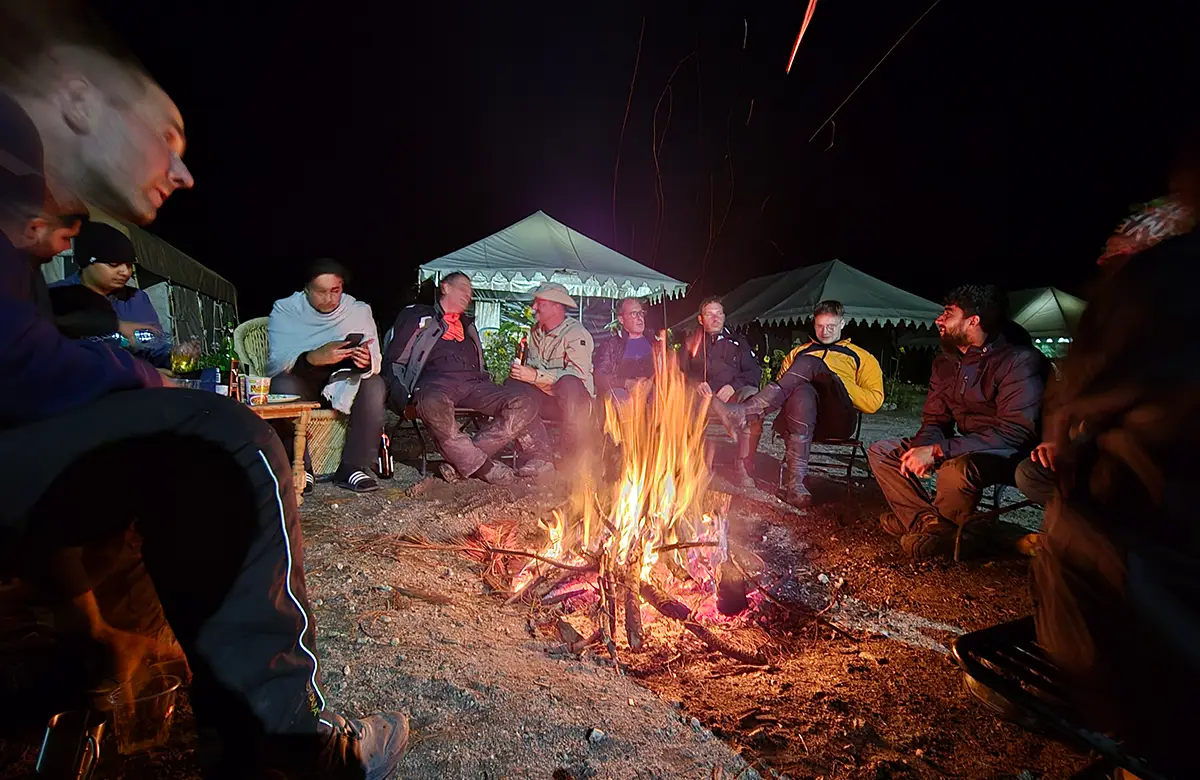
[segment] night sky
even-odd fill
[[[933,299],[961,281],[992,281],[1013,289],[1048,284],[1083,291],[1100,246],[1131,203],[1162,195],[1172,153],[1200,98],[1196,19],[1181,17],[1183,2],[1027,4],[942,0],[812,142],[808,139],[931,0],[820,0],[790,76],[783,71],[807,3],[660,3],[334,3],[302,10],[304,4],[106,0],[95,6],[179,104],[186,120],[196,189],[173,196],[152,230],[237,284],[243,318],[266,314],[271,301],[297,289],[302,266],[316,256],[336,256],[356,273],[349,290],[389,318],[412,293],[416,267],[540,210],[706,293],[724,293],[749,277],[835,258]],[[643,22],[645,32],[621,154],[614,236],[613,171]],[[661,184],[654,171],[655,124]]]

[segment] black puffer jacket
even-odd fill
[[[964,353],[957,350],[942,352],[934,361],[928,395],[922,412],[922,425],[913,440],[914,447],[941,442],[946,459],[972,452],[983,451],[1001,455],[1021,455],[1029,453],[1040,440],[1042,401],[1049,361],[1034,347],[1013,345],[1003,334],[982,347],[971,347]]]
[[[726,385],[731,385],[736,391],[746,386],[759,387],[762,379],[762,368],[745,336],[741,334],[735,334],[726,328],[721,333],[694,335],[687,340],[680,351],[681,365],[688,379],[697,383],[706,382],[714,392]]]

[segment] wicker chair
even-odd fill
[[[310,415],[307,433],[309,458],[315,475],[320,478],[334,473],[339,466],[348,427],[348,417],[333,409],[314,410]],[[266,375],[269,348],[268,333],[268,317],[259,317],[241,323],[234,331],[234,348],[246,373],[258,376]]]

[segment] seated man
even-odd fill
[[[273,393],[299,395],[304,401],[325,401],[334,409],[350,416],[341,462],[332,480],[337,486],[359,493],[374,491],[380,487],[368,469],[376,459],[383,430],[386,387],[380,374],[381,360],[377,329],[370,306],[343,292],[346,270],[334,260],[322,259],[311,265],[304,289],[274,303],[268,324],[269,354],[267,369]],[[306,462],[306,492],[310,490],[315,476]],[[281,437],[290,450],[293,436]]]
[[[900,538],[901,549],[915,560],[949,550],[958,527],[971,515],[984,488],[997,483],[1011,484],[1016,466],[1037,443],[1046,370],[1044,356],[1032,347],[1013,345],[1001,332],[1006,322],[1003,293],[994,286],[965,285],[948,294],[943,313],[935,320],[944,349],[934,362],[920,430],[910,439],[877,441],[867,449],[874,474],[892,510],[880,518],[885,531]],[[931,501],[919,479],[937,473],[937,494]]]
[[[878,411],[884,400],[883,376],[879,363],[871,354],[841,336],[845,324],[843,304],[827,299],[814,308],[814,339],[793,349],[784,360],[779,378],[742,405],[730,407],[739,446],[739,457],[735,464],[735,473],[744,487],[753,487],[755,483],[750,473],[762,430],[762,415],[774,408],[783,407],[783,413],[776,418],[775,428],[785,439],[785,501],[798,508],[810,507],[813,499],[805,483],[813,438],[848,438],[854,434],[858,411],[870,414]]]
[[[49,244],[0,223],[0,398],[0,487],[7,498],[0,512],[0,577],[15,573],[60,596],[111,650],[110,666],[120,682],[128,680],[141,652],[99,628],[91,575],[71,551],[121,540],[136,518],[145,564],[163,609],[195,673],[190,697],[201,733],[213,737],[213,777],[242,777],[248,757],[263,772],[321,778],[356,776],[380,780],[397,766],[407,741],[407,718],[395,712],[354,721],[324,710],[314,646],[315,626],[307,613],[300,524],[288,462],[274,432],[247,408],[211,392],[160,389],[164,378],[148,364],[103,344],[67,339],[54,327],[41,267],[24,252],[36,250],[40,262]],[[74,191],[119,217],[147,224],[172,191],[193,186],[183,161],[182,120],[168,96],[136,65],[107,53],[90,25],[60,39],[58,23],[67,17],[40,19],[21,38],[29,56],[0,69],[0,211],[42,203],[45,187],[63,204]],[[119,501],[101,502],[79,486],[115,463],[165,464],[157,473]],[[27,19],[10,17],[11,4],[0,9],[0,28],[9,33]],[[201,474],[201,490],[220,497],[220,508],[196,495]],[[51,4],[23,4],[35,16]],[[33,178],[11,168],[34,168]]]
[[[514,363],[510,372],[510,381],[526,384],[539,390],[540,418],[530,427],[529,438],[522,437],[522,448],[542,446],[546,435],[540,419],[560,420],[563,425],[563,445],[567,458],[572,460],[586,453],[593,443],[591,405],[594,390],[593,375],[593,337],[581,323],[566,316],[566,308],[577,308],[577,304],[563,285],[547,281],[534,290],[533,310],[537,322],[529,334],[528,349],[525,364]]]
[[[114,227],[99,222],[87,222],[81,229],[74,245],[74,259],[79,271],[50,286],[50,297],[59,329],[68,337],[77,338],[95,337],[118,333],[124,338],[132,352],[159,368],[170,368],[171,341],[165,337],[158,314],[145,291],[128,285],[137,261],[133,245],[127,237]]]
[[[614,391],[621,392],[627,390],[638,380],[652,379],[654,375],[654,357],[653,353],[655,341],[645,334],[646,308],[641,299],[630,297],[619,301],[617,318],[620,326],[616,334],[597,345],[595,350],[594,373],[597,396],[601,398]]]
[[[520,387],[496,385],[486,373],[480,337],[472,318],[465,314],[473,294],[471,279],[459,271],[444,276],[438,285],[438,300],[433,306],[413,305],[404,308],[396,319],[386,357],[389,407],[401,417],[411,401],[415,403],[417,413],[445,459],[440,473],[451,483],[461,477],[474,477],[493,484],[510,482],[514,472],[494,457],[520,435],[537,417],[540,402],[534,392]],[[455,416],[456,407],[470,408],[492,417],[473,437],[463,432]],[[554,470],[546,456],[532,452],[517,473],[524,477]]]
[[[681,351],[681,367],[689,380],[696,383],[701,393],[712,396],[714,409],[720,409],[725,403],[743,401],[758,392],[762,377],[762,368],[748,342],[743,335],[735,334],[725,327],[725,314],[720,298],[715,296],[704,299],[701,303],[697,319],[701,327],[690,336]]]

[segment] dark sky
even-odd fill
[[[415,266],[472,242],[539,209],[661,271],[721,294],[751,276],[836,258],[914,292],[934,298],[960,281],[994,281],[1012,289],[1051,283],[1078,292],[1090,276],[1098,249],[1130,203],[1162,194],[1173,149],[1199,98],[1195,11],[1183,18],[1185,3],[1012,4],[983,0],[943,0],[914,30],[811,144],[810,136],[931,0],[821,0],[790,75],[783,70],[806,3],[681,2],[677,3],[382,3],[303,4],[105,0],[96,5],[178,103],[187,124],[196,189],[172,197],[153,230],[233,281],[240,288],[242,317],[264,315],[271,301],[296,289],[299,270],[315,256],[337,256],[357,273],[351,291],[385,315],[394,312],[415,280]],[[618,143],[643,18],[645,35],[621,156],[615,237],[612,188]],[[661,219],[652,152],[656,104],[662,199]]]

